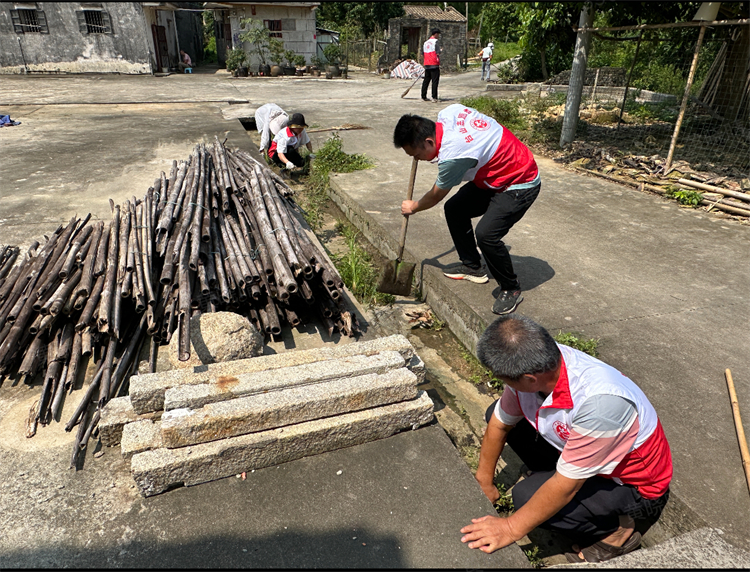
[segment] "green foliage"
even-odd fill
[[[340,63],[343,54],[343,50],[339,44],[330,43],[323,49],[323,53],[327,61],[332,65]]]
[[[281,65],[283,61],[284,57],[285,50],[284,45],[282,40],[278,38],[270,37],[268,44],[268,50],[270,54],[270,58],[272,62],[276,65]]]
[[[204,63],[214,63],[218,61],[216,46],[216,39],[212,36],[204,46]]]
[[[504,385],[502,381],[494,376],[492,372],[487,368],[470,352],[464,349],[461,353],[462,358],[465,360],[470,371],[468,380],[474,384],[479,385],[483,383],[487,383],[492,388],[499,391],[503,389]]]
[[[460,100],[461,104],[476,109],[480,112],[493,118],[513,132],[522,131],[528,129],[528,121],[522,114],[517,100],[512,100],[498,99],[490,96],[483,95],[474,97],[465,97]]]
[[[310,58],[310,64],[314,66],[320,68],[324,65],[324,63],[323,59],[316,55]]]
[[[541,568],[545,565],[544,561],[539,554],[539,547],[535,545],[535,546],[527,549],[523,549],[524,552],[532,567],[535,568]]]
[[[262,65],[266,65],[266,52],[269,48],[270,32],[262,23],[250,18],[241,19],[241,24],[245,26],[245,31],[240,34],[240,41],[249,43],[253,46],[254,52],[257,54]]]
[[[318,25],[325,28],[341,31],[342,27],[348,24],[353,26],[355,30],[352,35],[360,35],[364,37],[370,37],[374,34],[388,29],[388,19],[404,16],[403,2],[321,2],[316,13]]]
[[[580,12],[580,2],[525,2],[516,4],[521,33],[518,42],[522,51],[520,67],[522,77],[526,79],[544,79],[571,67],[576,35],[572,29],[572,25],[577,25]]]
[[[482,6],[480,16],[482,21],[481,38],[482,47],[486,46],[488,41],[493,41],[498,49],[500,40],[504,42],[506,38],[514,43],[518,41],[521,31],[517,14],[518,8],[515,3],[497,2],[484,2]]]
[[[671,186],[666,190],[666,195],[674,199],[681,204],[695,208],[700,206],[703,197],[702,193],[696,191],[680,189],[677,187]]]
[[[505,61],[518,55],[522,52],[517,42],[499,43],[494,41],[495,45],[493,51],[492,61],[493,63]],[[486,47],[486,42],[482,45]]]
[[[678,102],[640,103],[636,102],[634,98],[629,97],[624,110],[632,117],[647,121],[657,121],[674,122],[678,114]]]
[[[293,63],[296,67],[303,67],[306,65],[306,61],[304,55],[299,54],[294,56]]]
[[[226,60],[226,69],[232,72],[243,66],[246,60],[247,55],[242,48],[233,48],[230,50],[228,50]]]
[[[365,155],[357,154],[349,155],[342,151],[343,142],[338,135],[333,135],[319,150],[316,155],[316,159],[311,163],[310,173],[307,182],[307,199],[304,207],[307,213],[305,217],[308,223],[314,230],[319,229],[322,223],[322,208],[326,201],[329,184],[329,172],[351,172],[369,168],[374,165]]]
[[[283,61],[288,65],[286,66],[292,67],[295,65],[296,53],[292,50],[285,50],[284,52]]]
[[[574,334],[569,332],[563,333],[561,330],[554,338],[557,343],[568,346],[588,354],[594,357],[598,357],[598,351],[599,339],[586,339],[580,338]]]
[[[632,83],[634,87],[654,91],[659,93],[670,94],[681,97],[685,91],[686,79],[683,75],[682,71],[673,64],[669,63],[663,63],[650,58],[645,69],[641,70],[639,76],[634,78]]]
[[[494,503],[494,508],[500,513],[511,513],[515,510],[513,501],[511,493],[507,492],[505,484],[497,485],[496,486],[500,495],[500,497]]]
[[[360,302],[367,304],[380,305],[392,304],[396,299],[393,295],[381,293],[377,289],[379,275],[370,255],[359,244],[359,233],[355,228],[340,221],[337,226],[345,237],[348,249],[345,254],[332,257],[338,271],[345,284]]]

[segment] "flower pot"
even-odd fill
[[[248,77],[248,68],[246,67],[241,67],[238,69],[239,75],[239,77]]]
[[[304,72],[304,70],[302,69],[297,69],[295,73],[296,76],[303,76]]]
[[[291,76],[295,75],[297,69],[293,66],[284,66],[283,69],[283,74],[287,76]]]
[[[266,64],[261,64],[259,67],[259,75],[266,76],[270,76],[271,66]]]
[[[312,69],[311,75],[315,77],[320,77],[321,73],[322,72],[318,69],[314,69],[313,71]]]
[[[340,77],[341,73],[341,71],[338,65],[334,64],[335,65],[329,65],[328,68],[328,73],[330,73],[332,77]]]
[[[325,77],[327,78],[325,79],[332,79],[333,76],[332,76],[331,72],[327,72]]]
[[[270,67],[270,74],[272,77],[276,77],[283,74],[282,69],[279,65],[275,65]]]

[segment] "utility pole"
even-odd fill
[[[593,26],[594,18],[594,8],[592,3],[588,2],[583,5],[580,16],[572,68],[568,88],[561,135],[559,143],[560,147],[570,144],[574,138],[576,130],[582,93],[585,81],[588,53],[590,45],[591,33],[587,29]],[[586,31],[580,29],[585,27]]]

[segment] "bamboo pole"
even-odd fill
[[[706,25],[701,25],[685,89],[682,102],[674,130],[667,158],[664,167],[664,173],[668,172],[671,166],[676,145],[682,123],[686,109],[691,87],[695,76],[700,50],[706,30]]]
[[[750,454],[740,414],[738,401],[730,369],[726,369],[725,374],[732,410],[734,422],[741,454],[743,467],[749,492],[750,492]]]

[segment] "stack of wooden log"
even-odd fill
[[[309,238],[295,216],[291,189],[276,173],[241,150],[229,150],[217,138],[212,145],[197,144],[188,160],[173,162],[169,176],[163,171],[141,200],[135,197],[118,206],[110,199],[112,218],[108,223],[75,217],[48,237],[44,245],[34,242],[20,262],[18,248],[0,246],[0,374],[30,382],[39,371],[44,371],[42,391],[27,420],[27,437],[60,415],[65,394],[74,391],[87,359],[94,359],[94,377],[65,430],[79,426],[71,467],[76,464],[98,422],[101,407],[126,390],[128,377],[138,370],[138,357],[145,342],[150,343],[149,371],[155,371],[158,346],[168,344],[175,331],[179,337],[179,359],[190,359],[189,320],[201,312],[232,311],[247,316],[262,334],[279,335],[285,323],[295,328],[314,317],[322,321],[330,336],[336,331],[352,337],[358,332],[356,318],[342,295],[343,284],[339,275]]]

